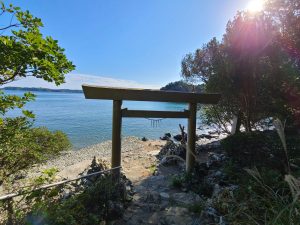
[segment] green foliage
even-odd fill
[[[203,212],[204,207],[204,203],[202,202],[198,202],[193,204],[192,204],[188,206],[189,211],[197,214],[201,214],[202,210]]]
[[[206,197],[211,197],[213,192],[213,186],[205,179],[203,179],[203,173],[198,169],[196,164],[196,168],[192,174],[184,173],[172,176],[171,185],[176,188],[184,188],[200,195],[202,195]]]
[[[230,136],[226,138],[221,141],[222,146],[227,153],[232,159],[236,163],[237,163],[242,167],[251,167],[255,166],[260,167],[267,167],[279,170],[283,173],[287,171],[286,159],[284,150],[280,139],[275,131],[266,131],[262,132],[256,131],[257,132],[245,133],[240,133]],[[287,136],[287,148],[289,152],[291,164],[292,163],[295,165],[299,166],[300,146],[300,141],[298,136]]]
[[[149,169],[152,175],[153,174],[154,174],[157,169],[157,168],[156,164],[154,164],[150,166]]]
[[[262,224],[271,225],[277,225],[288,224],[295,225],[299,224],[300,218],[299,210],[300,205],[299,196],[293,198],[292,192],[288,185],[284,180],[283,175],[269,168],[262,168],[259,173],[256,169],[245,171],[231,171],[238,179],[237,181],[239,186],[238,190],[233,192],[226,190],[213,202],[214,206],[221,214],[225,216],[226,221],[230,224],[237,225]]]
[[[1,168],[0,173],[0,179],[1,183],[11,175],[16,173],[20,170],[26,169],[36,163],[38,163],[57,155],[62,151],[68,150],[71,145],[66,135],[60,131],[52,132],[45,128],[30,128],[26,119],[22,117],[17,118],[9,118],[5,119],[3,124],[0,127],[0,164]]]
[[[35,96],[35,95],[29,92],[24,94],[25,95],[21,97],[14,95],[4,95],[6,94],[2,91],[0,91],[0,113],[1,115],[5,115],[6,112],[11,109],[17,108],[21,108],[28,102],[34,100]]]
[[[287,119],[289,123],[295,123],[299,117],[299,100],[294,100],[296,96],[300,97],[300,67],[294,62],[300,59],[296,54],[298,47],[287,38],[289,35],[285,32],[285,28],[293,30],[293,34],[299,34],[298,30],[299,24],[298,6],[295,2],[291,3],[285,0],[275,1],[268,2],[281,2],[281,11],[275,8],[266,12],[262,12],[255,15],[244,12],[239,12],[233,20],[228,22],[222,41],[219,41],[215,38],[193,53],[187,54],[182,61],[182,75],[186,78],[199,78],[204,84],[205,90],[209,92],[218,92],[222,94],[222,99],[218,105],[213,107],[209,106],[203,111],[206,117],[206,121],[210,124],[215,124],[227,132],[226,127],[230,124],[234,116],[238,117],[241,125],[249,132],[267,118],[276,117]],[[292,37],[300,41],[300,36]],[[294,20],[287,20],[290,16]]]
[[[174,175],[171,180],[171,185],[176,188],[180,188],[183,187],[185,180],[186,182],[185,176],[184,176],[180,174],[178,175]]]
[[[300,220],[300,198],[300,180],[294,177],[299,175],[299,166],[293,165],[295,169],[291,170],[289,162],[285,162],[285,172],[289,173],[285,176],[281,168],[274,164],[270,164],[262,161],[268,161],[268,158],[255,158],[256,164],[260,165],[260,170],[253,166],[253,169],[240,169],[241,162],[245,162],[249,159],[238,157],[234,160],[229,161],[224,170],[228,177],[230,182],[233,182],[239,185],[239,188],[233,192],[225,189],[214,202],[214,206],[225,216],[227,221],[231,224],[243,225],[254,224],[279,225],[285,224],[298,225]],[[245,144],[242,148],[250,144],[250,148],[257,150],[261,147],[261,151],[267,148],[271,149],[272,154],[276,155],[280,152],[284,155],[277,158],[278,160],[285,158],[289,161],[295,157],[299,158],[299,147],[300,145],[299,138],[294,139],[294,137],[285,136],[282,123],[278,120],[275,124],[278,133],[277,140],[273,132],[259,132],[233,136],[223,142],[223,145],[227,151],[235,148],[236,144]],[[245,154],[242,149],[239,153]],[[258,142],[254,141],[258,138]]]
[[[13,16],[18,21],[15,23],[11,23],[12,19],[7,21],[7,26],[1,28],[2,32],[0,36],[0,84],[4,84],[12,81],[18,78],[29,76],[32,76],[43,79],[50,82],[54,82],[58,85],[64,82],[64,74],[65,74],[71,71],[75,68],[72,62],[68,61],[64,53],[64,49],[59,46],[57,41],[48,36],[44,38],[39,29],[43,26],[41,19],[35,17],[28,12],[30,11],[22,11],[19,7],[7,6],[2,2],[0,12],[1,17],[4,18]],[[8,35],[5,33],[11,33]]]
[[[107,220],[113,220],[118,218],[123,213],[122,209],[123,205],[127,203],[125,184],[126,180],[122,179],[118,182],[115,181],[110,174],[104,174],[98,178],[94,183],[87,186],[78,181],[45,189],[38,189],[42,185],[54,182],[56,177],[57,169],[51,168],[43,171],[43,174],[33,180],[30,186],[23,190],[23,194],[21,198],[15,199],[12,205],[12,215],[11,220],[12,224],[35,224],[39,220],[39,224],[52,225],[78,225],[76,224],[89,225],[98,224],[102,221]],[[1,202],[2,207],[7,207],[7,202]],[[113,205],[119,205],[121,208],[116,207]],[[0,224],[4,221],[0,218]],[[67,198],[65,193],[68,193]]]
[[[113,181],[111,176],[105,175],[107,176],[102,177],[93,185],[84,189],[79,193],[73,194],[69,199],[57,199],[53,204],[49,204],[49,202],[45,201],[33,210],[31,214],[26,217],[26,224],[31,224],[39,218],[43,224],[52,225],[75,225],[79,224],[86,225],[98,224],[103,220],[108,220],[117,215],[113,215],[109,212],[109,208],[112,201],[116,203],[125,201],[125,193],[123,192],[122,183],[117,183]]]
[[[195,85],[189,84],[186,82],[181,80],[181,81],[172,82],[161,88],[161,90],[179,91],[182,92],[198,92],[198,93],[202,92],[203,87],[201,86],[203,85]]]
[[[30,76],[42,79],[49,82],[53,82],[57,85],[64,83],[65,79],[64,75],[71,71],[76,67],[67,58],[64,53],[64,49],[59,46],[57,41],[48,36],[44,37],[40,31],[40,29],[43,25],[40,19],[32,15],[27,11],[23,11],[18,7],[11,5],[7,5],[0,1],[0,15],[2,23],[0,27],[0,86],[18,79],[24,78]],[[0,91],[0,168],[0,184],[11,175],[15,173],[19,170],[29,168],[33,163],[38,163],[69,148],[70,144],[65,134],[61,132],[51,132],[44,128],[31,128],[35,116],[32,111],[22,110],[24,116],[15,118],[8,118],[6,115],[7,112],[16,108],[22,109],[26,103],[35,99],[35,95],[29,92],[22,96],[8,95],[4,92]]]

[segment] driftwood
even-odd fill
[[[185,146],[186,144],[186,134],[184,130],[186,128],[180,124],[179,123],[179,127],[181,132],[181,138],[182,136],[181,140],[181,144]]]

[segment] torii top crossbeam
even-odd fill
[[[117,167],[121,165],[121,129],[122,117],[171,118],[188,118],[188,139],[187,143],[186,166],[187,172],[191,172],[194,164],[195,158],[194,159],[195,151],[196,129],[196,119],[197,103],[204,104],[215,104],[220,100],[221,94],[191,93],[172,91],[167,91],[144,89],[117,88],[88,85],[81,85],[86,99],[96,99],[113,100],[112,147],[112,158],[111,163],[112,168]],[[139,101],[173,102],[189,103],[189,109],[182,112],[166,111],[133,110],[121,109],[122,104],[122,100]]]

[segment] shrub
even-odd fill
[[[278,136],[275,131],[263,131],[265,132],[255,131],[257,132],[243,133],[238,133],[232,136],[228,137],[221,141],[222,146],[232,160],[237,163],[242,167],[247,167],[251,168],[255,166],[260,167],[266,167],[279,170],[283,173],[286,171],[286,164],[284,150],[281,142]],[[298,137],[294,136],[287,136],[287,147],[291,160],[296,164],[298,164],[298,159],[300,155],[300,141]]]
[[[52,132],[45,128],[31,128],[29,125],[27,120],[22,117],[18,118],[7,118],[0,126],[0,185],[12,175],[16,174],[19,171],[28,168],[34,164],[38,163],[57,155],[61,152],[69,149],[71,145],[69,139],[63,132],[59,131]]]
[[[256,169],[252,169],[240,174],[240,176],[248,179],[239,179],[239,189],[233,193],[227,190],[223,191],[214,202],[214,207],[223,215],[225,215],[226,220],[229,224],[236,225],[262,224],[269,225],[298,225],[300,220],[299,210],[300,210],[299,192],[293,195],[288,183],[284,181],[283,176],[276,171],[267,169],[259,171]]]
[[[68,199],[61,198],[53,202],[52,198],[52,205],[45,201],[30,214],[26,219],[26,224],[33,224],[34,221],[40,220],[41,224],[50,225],[75,225],[79,224],[86,225],[100,224],[101,221],[105,220],[116,219],[122,215],[123,204],[126,200],[126,193],[122,179],[120,183],[113,181],[112,176],[108,175],[100,177],[93,185],[86,187],[82,192],[74,194]]]

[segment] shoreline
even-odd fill
[[[97,159],[104,160],[110,166],[112,140],[108,140],[76,150],[70,150],[62,153],[58,156],[54,156],[53,158],[48,160],[43,163],[34,165],[33,167],[28,170],[21,173],[25,175],[24,178],[15,181],[16,188],[24,186],[28,181],[41,175],[44,169],[57,168],[58,172],[56,178],[56,182],[65,179],[72,179],[77,177],[86,169],[90,166],[94,156]],[[122,146],[121,151],[122,154],[121,161],[122,170],[127,177],[134,182],[138,181],[153,174],[153,167],[157,167],[158,160],[156,156],[167,142],[166,140],[161,140],[159,139],[143,141],[138,137],[131,136],[127,137],[123,137],[121,145]],[[204,138],[197,141],[197,145],[204,145],[222,139],[224,135],[218,135],[217,138],[208,139]],[[2,194],[6,193],[1,186],[0,193]]]
[[[108,140],[99,143],[75,150],[72,149],[68,151],[41,164],[35,166],[31,169],[29,173],[31,177],[40,174],[44,169],[56,167],[59,171],[58,175],[63,178],[74,178],[81,172],[90,165],[94,157],[101,159],[105,161],[110,165],[111,157],[111,152],[112,140]],[[155,162],[153,161],[157,160],[155,156],[167,142],[166,140],[154,139],[150,139],[143,142],[141,138],[134,136],[128,136],[122,138],[121,147],[121,155],[122,153],[121,161],[122,169],[128,172],[132,169],[130,164],[137,164],[131,159],[141,160],[149,155],[154,159],[149,160]],[[199,145],[203,145],[207,144],[211,142],[218,141],[226,136],[222,135],[219,135],[214,138],[210,139],[203,138],[195,142]]]
[[[50,168],[57,168],[59,171],[58,176],[62,178],[68,178],[66,179],[75,178],[80,173],[84,171],[91,163],[94,157],[106,161],[110,166],[111,154],[111,147],[112,143],[111,139],[106,141],[76,150],[72,150],[62,153],[61,155],[49,160],[44,163],[36,165],[32,168],[28,174],[30,177],[34,177],[40,174],[44,170]],[[122,169],[128,172],[133,163],[128,163],[134,159],[142,159],[145,154],[153,155],[154,156],[152,151],[157,151],[167,142],[160,140],[153,140],[143,141],[137,137],[131,136],[122,138],[122,147],[121,151],[122,155]]]

